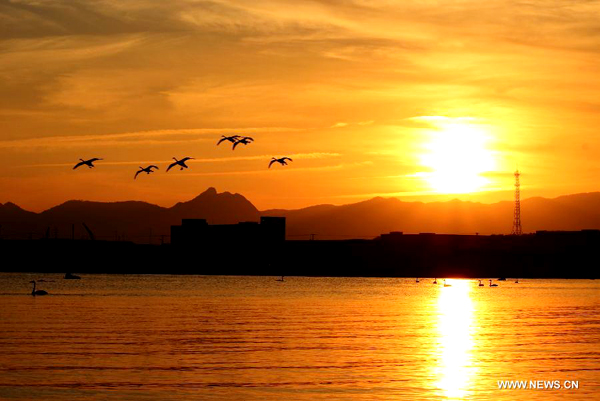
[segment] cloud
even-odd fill
[[[348,123],[342,122],[338,122],[334,124],[330,127],[333,128],[340,128],[347,127],[348,125]]]
[[[330,1],[326,0],[178,0],[172,1],[0,0],[0,152],[0,172],[17,163],[32,164],[63,161],[74,148],[79,153],[112,152],[122,160],[156,159],[158,148],[194,150],[200,159],[215,159],[214,149],[201,146],[222,134],[239,132],[264,135],[270,141],[252,149],[264,154],[292,149],[309,155],[314,149],[326,149],[358,159],[378,154],[376,167],[360,175],[382,177],[395,175],[393,159],[410,160],[424,140],[421,128],[434,128],[446,122],[480,123],[497,128],[497,149],[529,157],[541,173],[567,183],[585,159],[587,171],[596,167],[598,159],[563,144],[589,143],[589,149],[597,149],[595,128],[599,125],[597,92],[600,87],[598,64],[598,1],[528,0],[463,0],[458,2],[367,0]],[[356,182],[358,192],[374,192],[387,184],[377,177],[366,184]],[[342,173],[337,181],[318,184],[341,192]],[[258,193],[264,185],[247,177]],[[288,189],[302,191],[297,181]],[[10,186],[0,187],[0,192],[10,192]],[[258,127],[256,132],[242,127]],[[459,120],[468,115],[474,120]]]
[[[215,158],[197,158],[187,161],[186,164],[207,163],[228,163],[242,161],[250,161],[263,160],[267,162],[271,159],[272,155],[263,154],[265,155],[242,156],[238,156]],[[99,162],[99,165],[112,166],[145,165],[143,164],[173,163],[172,159],[161,160],[127,161],[112,161],[105,159]],[[323,159],[336,158],[342,155],[338,153],[314,152],[310,153],[293,153],[288,156],[289,157],[300,160],[305,159]],[[22,165],[17,167],[63,167],[72,166],[76,163],[42,163],[40,164],[36,164]]]
[[[276,127],[242,127],[238,128],[208,128],[174,129],[155,130],[119,133],[113,134],[83,135],[59,136],[51,136],[21,139],[0,140],[0,149],[28,148],[37,147],[56,148],[77,147],[86,146],[90,147],[105,146],[113,146],[119,144],[127,144],[158,143],[156,139],[167,138],[160,143],[177,143],[188,142],[196,137],[200,137],[199,140],[211,140],[203,137],[209,135],[219,138],[221,135],[299,132],[304,131],[296,128]],[[173,140],[169,140],[170,137],[178,137],[181,139]]]
[[[319,166],[301,167],[291,166],[283,168],[266,168],[259,170],[246,170],[224,171],[213,172],[193,173],[185,174],[185,176],[195,177],[196,176],[218,176],[241,175],[252,175],[275,174],[286,174],[324,171],[341,170],[359,166],[363,166],[366,164],[370,164],[370,162],[361,162],[359,163],[342,163],[333,165]],[[299,155],[293,155],[293,159],[300,159]],[[184,177],[184,173],[178,176],[180,177]]]

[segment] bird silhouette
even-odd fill
[[[159,169],[159,167],[155,165],[150,165],[144,168],[140,166],[140,170],[135,173],[134,179],[136,179],[139,174],[143,172],[149,174],[154,172],[153,168],[158,169]]]
[[[33,288],[31,294],[32,296],[41,295],[45,295],[49,294],[45,291],[43,290],[36,290],[36,281],[34,280],[29,282],[32,283],[33,283]]]
[[[236,146],[240,144],[241,143],[245,145],[246,145],[254,141],[254,139],[250,137],[242,137],[238,139],[233,143],[232,150],[235,150]]]
[[[451,284],[447,284],[446,281],[446,279],[444,279],[444,287],[451,287]]]
[[[167,172],[173,167],[178,165],[179,167],[180,165],[180,170],[183,170],[184,168],[188,168],[188,167],[185,163],[187,160],[194,159],[193,157],[186,157],[180,160],[177,160],[177,158],[173,158],[175,161],[174,163],[170,164],[166,170]]]
[[[496,284],[492,284],[492,280],[489,280],[489,286],[492,287],[498,287],[498,285]]]
[[[217,142],[217,146],[221,144],[224,141],[231,141],[229,142],[234,143],[241,137],[238,135],[228,136],[222,135],[222,138]]]
[[[269,164],[269,168],[270,168],[272,164],[276,162],[281,164],[282,166],[287,164],[286,160],[293,161],[291,158],[287,157],[277,158],[273,157]]]
[[[480,286],[480,287],[485,285],[482,283],[482,280],[479,280],[479,282],[478,286]]]
[[[100,160],[104,160],[100,158],[91,158],[93,159],[86,160],[80,159],[81,161],[74,166],[73,169],[77,169],[79,167],[83,165],[87,165],[90,168],[94,168],[93,162]]]

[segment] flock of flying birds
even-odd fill
[[[227,141],[232,143],[232,151],[240,144],[247,145],[253,142],[253,138],[246,136],[235,135],[229,136],[222,135],[222,138],[217,142],[217,146],[221,144],[222,142]],[[179,166],[180,170],[187,169],[186,161],[194,159],[193,157],[185,157],[180,160],[174,157],[172,158],[176,161],[167,166],[166,173],[175,166]],[[101,158],[93,158],[86,160],[80,159],[80,162],[75,165],[72,169],[76,169],[81,166],[85,165],[89,168],[93,168],[95,167],[93,163],[100,160],[104,160]],[[140,167],[134,176],[134,180],[141,173],[149,174],[160,168],[155,165],[150,165],[146,167]],[[278,163],[283,166],[287,165],[287,161],[294,161],[288,157],[283,157],[279,158],[273,157],[268,166],[269,169],[274,163]]]

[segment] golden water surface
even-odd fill
[[[446,288],[440,278],[435,286],[430,279],[411,279],[286,277],[283,283],[272,277],[149,276],[83,275],[81,280],[63,280],[60,274],[0,274],[0,399],[94,400],[188,400],[192,399],[273,400],[472,400],[600,399],[600,280],[529,280],[498,282],[499,287],[479,287],[477,280],[448,280]],[[499,380],[560,381],[561,389],[498,389]],[[37,285],[50,293],[46,296],[32,297],[29,280],[45,280]],[[579,389],[564,389],[564,381],[577,381]]]

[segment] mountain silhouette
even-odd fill
[[[83,227],[83,222],[93,231],[96,238],[110,240],[115,239],[146,243],[150,241],[150,236],[169,235],[171,225],[180,224],[183,218],[204,218],[211,224],[230,224],[242,221],[258,221],[260,217],[259,211],[242,195],[226,192],[218,194],[215,188],[210,188],[190,201],[178,203],[169,209],[141,201],[99,202],[72,200],[46,210],[38,214],[25,211],[12,204],[0,205],[0,224],[2,228],[0,234],[5,238],[37,238],[46,236],[64,238],[87,238],[87,233]]]
[[[15,204],[11,202],[8,202],[4,204],[0,204],[0,221],[4,222],[8,222],[13,219],[18,222],[28,221],[35,218],[36,214],[32,212],[26,211]]]
[[[444,202],[405,202],[395,198],[384,198],[378,197],[362,202],[340,206],[322,205],[295,210],[267,210],[260,214],[270,216],[285,216],[287,220],[287,234],[290,239],[308,239],[310,234],[316,234],[316,239],[334,239],[372,237],[392,231],[402,231],[408,233],[430,232],[456,234],[509,234],[512,228],[514,203],[507,201],[490,204],[455,200]],[[600,228],[600,192],[562,196],[554,199],[534,198],[523,200],[521,206],[523,232],[534,232],[538,230],[577,230],[593,228]]]
[[[169,209],[170,215],[181,216],[186,216],[186,218],[205,218],[209,224],[233,224],[242,221],[258,221],[260,217],[260,212],[246,198],[239,194],[232,194],[228,192],[217,193],[216,189],[211,187],[195,198],[187,202],[182,202],[178,203]]]
[[[88,238],[82,223],[87,225],[98,239],[117,239],[148,243],[154,235],[154,243],[158,243],[160,235],[169,235],[171,225],[180,224],[183,218],[204,218],[211,224],[232,224],[244,221],[258,221],[261,216],[285,216],[287,220],[287,235],[289,239],[307,239],[314,233],[317,239],[339,239],[373,237],[392,231],[402,231],[408,233],[430,232],[464,234],[507,234],[511,232],[513,215],[513,203],[509,201],[487,204],[455,200],[444,202],[406,202],[396,198],[375,198],[361,202],[339,206],[331,205],[318,205],[295,210],[276,209],[260,211],[242,195],[225,192],[219,194],[215,188],[210,188],[187,202],[180,202],[169,208],[138,201],[111,202],[69,201],[39,213],[29,212],[10,202],[0,205],[0,238],[39,238],[45,236],[63,238]],[[561,196],[551,199],[536,197],[521,201],[523,232],[534,232],[538,230],[575,230],[600,228],[600,192]]]

